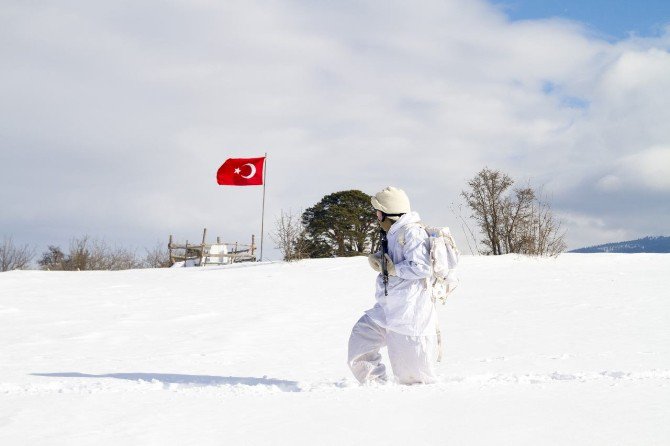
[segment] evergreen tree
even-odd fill
[[[305,238],[306,250],[309,257],[313,258],[360,255],[372,252],[377,249],[377,228],[375,212],[370,202],[370,196],[358,190],[349,190],[334,193],[324,196],[319,203],[305,211],[302,215],[302,223],[305,229]]]

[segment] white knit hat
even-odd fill
[[[374,208],[383,212],[386,214],[402,214],[411,212],[409,198],[403,190],[395,187],[389,186],[371,197],[371,202]]]

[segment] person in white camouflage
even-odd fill
[[[359,383],[384,382],[388,379],[385,366],[381,361],[380,348],[387,347],[391,367],[397,382],[404,384],[431,383],[435,381],[435,364],[437,357],[437,339],[435,330],[437,317],[430,290],[426,287],[426,278],[431,277],[430,247],[427,232],[419,225],[420,219],[419,214],[411,211],[409,199],[403,190],[393,187],[388,187],[370,198],[376,211],[378,221],[387,238],[388,252],[387,256],[388,282],[385,286],[382,270],[382,251],[372,254],[368,257],[371,267],[379,273],[376,282],[376,304],[363,315],[353,327],[348,346],[348,365]]]

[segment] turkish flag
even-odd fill
[[[233,158],[227,159],[217,172],[217,183],[220,185],[246,186],[262,185],[264,177],[263,174],[265,157],[257,158]]]

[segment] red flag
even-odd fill
[[[265,157],[258,158],[233,158],[227,159],[217,172],[217,184],[222,185],[247,186],[263,185],[263,173]]]

